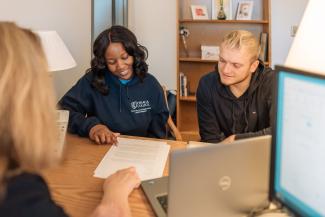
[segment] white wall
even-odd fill
[[[72,69],[58,72],[54,72],[54,82],[58,98],[62,96],[76,81],[80,77],[84,74],[85,70],[89,66],[91,51],[91,1],[69,0],[0,0],[0,21],[8,20],[17,22],[20,25],[37,30],[56,30],[66,44],[77,63],[77,67]]]
[[[176,0],[162,0],[158,1],[146,0],[129,0],[128,26],[136,35],[139,41],[142,45],[146,46],[149,52],[148,65],[149,63],[149,72],[153,74],[158,79],[160,83],[164,85],[169,89],[176,89],[176,61],[177,63],[176,54]]]
[[[10,20],[18,22],[21,25],[35,29],[47,29],[56,30],[64,40],[77,63],[77,67],[73,69],[54,73],[55,86],[59,98],[68,90],[85,71],[89,66],[91,51],[91,1],[69,0],[30,0],[26,1],[16,0],[0,0],[0,20]],[[159,81],[170,89],[176,89],[176,19],[176,0],[153,1],[143,0],[129,0],[129,27],[137,36],[140,42],[149,49],[149,70]],[[293,39],[290,35],[290,26],[299,24],[308,0],[271,0],[272,48],[272,60],[273,64],[283,64],[285,60]]]
[[[93,41],[95,40],[100,33],[104,30],[108,28],[112,25],[112,1],[110,0],[94,0],[94,7],[93,34]]]
[[[290,36],[290,29],[292,25],[299,25],[300,22],[303,15],[304,10],[307,6],[308,0],[271,0],[271,17],[272,51],[272,65],[279,64],[283,65],[285,61],[291,45],[294,38]]]

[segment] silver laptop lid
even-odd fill
[[[208,146],[184,150],[178,150],[171,153],[171,158],[169,176],[168,203],[168,217],[189,217],[244,216],[254,209],[268,204],[269,169],[271,136],[263,136],[243,140],[239,140],[227,145],[217,144],[212,144]]]

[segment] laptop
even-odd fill
[[[325,129],[325,76],[312,74],[303,71],[285,67],[276,66],[276,76],[274,101],[275,115],[275,120],[273,126],[272,157],[271,165],[270,196],[271,200],[290,215],[303,216],[325,216],[325,139],[324,135]]]
[[[153,180],[148,180],[141,183],[142,188],[150,203],[155,213],[159,217],[187,217],[244,216],[255,210],[268,205],[269,170],[270,152],[271,136],[263,136],[253,138],[240,140],[236,141],[231,144],[212,144],[201,147],[172,151],[170,157],[169,177],[165,177]]]

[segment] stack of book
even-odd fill
[[[186,75],[182,72],[180,72],[180,96],[188,96],[188,80]]]

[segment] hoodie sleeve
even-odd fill
[[[93,113],[93,107],[91,91],[93,91],[91,88],[90,82],[87,78],[87,75],[86,75],[78,81],[61,99],[58,104],[61,109],[69,110],[69,120],[68,129],[70,133],[74,133],[84,137],[88,137],[90,129],[95,125],[100,123],[99,118],[92,116],[87,116]]]
[[[166,103],[164,96],[163,90],[160,85],[159,82],[157,88],[159,88],[159,91],[156,103],[156,108],[149,126],[148,133],[148,137],[159,138],[165,138],[166,136],[166,124],[169,116],[169,112]]]
[[[266,128],[256,132],[252,132],[240,134],[236,134],[235,137],[236,140],[241,139],[247,138],[260,136],[267,135],[271,135],[271,127],[267,127],[269,128]]]
[[[215,114],[215,111],[212,104],[211,100],[211,94],[208,86],[209,86],[207,81],[206,80],[204,76],[200,81],[199,84],[196,95],[197,101],[197,110],[199,126],[199,130],[201,139],[202,142],[206,142],[217,143],[221,141],[225,138],[225,136],[223,132],[221,132],[220,127]]]

